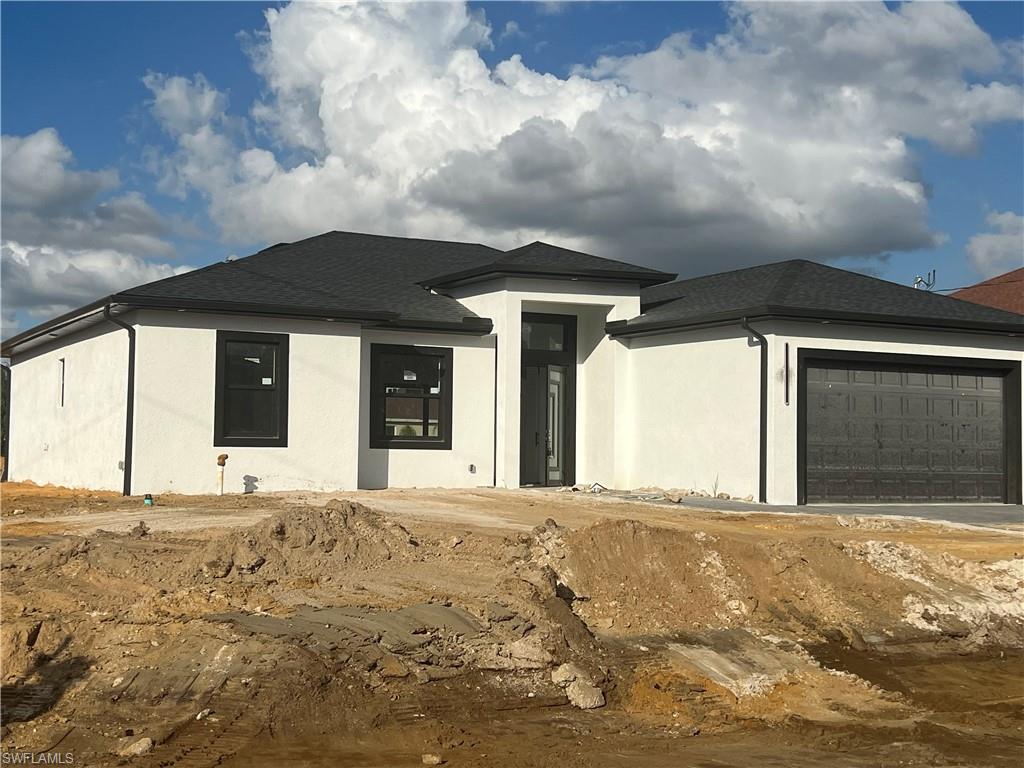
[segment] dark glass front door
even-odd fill
[[[561,485],[566,482],[566,456],[568,447],[566,437],[566,392],[568,375],[566,366],[556,365],[524,366],[522,380],[521,439],[521,484]]]
[[[524,314],[521,389],[520,483],[524,485],[568,485],[575,482],[575,374],[576,322],[573,316]]]

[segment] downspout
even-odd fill
[[[768,366],[768,346],[766,338],[748,324],[747,317],[742,317],[741,326],[759,342],[760,349],[759,422],[759,446],[758,495],[760,503],[766,503],[767,456]]]
[[[497,488],[497,458],[498,436],[498,427],[497,423],[498,415],[498,394],[499,360],[498,354],[499,346],[499,339],[497,334],[495,334],[494,359],[493,395],[492,454],[492,483],[493,487]]]
[[[112,316],[110,310],[111,305],[109,303],[104,306],[103,315],[106,320],[122,328],[127,331],[129,344],[128,349],[126,411],[125,438],[123,470],[124,474],[123,485],[123,496],[131,496],[131,489],[133,442],[134,404],[135,386],[135,363],[136,333],[134,327]]]

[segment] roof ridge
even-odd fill
[[[217,261],[180,273],[174,274],[145,283],[140,284],[109,295],[114,296],[119,296],[132,295],[133,292],[143,288],[147,288],[157,284],[176,279],[185,275],[192,275],[232,263],[225,260]]]
[[[911,291],[916,295],[934,297],[925,301],[933,301],[937,298],[940,302],[951,301],[956,302],[961,300],[954,297],[945,295],[928,290],[923,290],[909,286],[884,278],[852,270],[848,270],[826,264],[822,264],[818,262],[809,262],[821,267],[830,270],[842,273],[855,275],[863,279],[881,283],[891,288],[893,287],[907,291]],[[1003,312],[1007,312],[1007,310],[999,310],[995,308],[990,308]]]
[[[346,230],[333,230],[292,241],[284,241],[268,246],[238,260],[248,258],[282,247],[299,245],[335,235],[351,235],[361,237],[366,237],[384,240],[392,240],[433,243],[448,245],[479,247],[501,254],[505,252],[492,246],[482,243],[431,238],[390,235],[368,232],[362,232]]]
[[[449,245],[470,246],[479,246],[498,253],[504,253],[501,250],[489,245],[483,243],[432,238],[393,235],[389,235],[367,232],[360,232],[345,230],[333,230],[316,237],[335,234],[352,235],[390,240],[395,240],[436,243]]]
[[[492,264],[499,265],[510,265],[516,263],[520,252],[535,246],[540,246],[550,249],[580,256],[614,265],[625,266],[635,271],[642,272],[648,272],[652,274],[668,274],[659,269],[631,262],[613,258],[550,243],[540,240],[534,241],[502,252],[503,257],[513,256],[507,259],[499,258]]]
[[[703,279],[717,277],[722,275],[731,274],[733,275],[761,269],[768,267],[783,265],[793,262],[810,262],[805,259],[783,259],[781,260],[753,265],[736,269],[727,269],[716,272],[703,274],[677,280],[657,287],[665,287]]]

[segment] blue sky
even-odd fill
[[[2,130],[5,137],[26,137],[52,127],[69,154],[62,169],[81,172],[117,171],[117,183],[98,183],[91,218],[107,198],[129,195],[162,223],[139,236],[160,242],[140,258],[168,269],[205,264],[231,253],[248,254],[282,233],[286,236],[320,225],[374,231],[397,221],[405,234],[436,235],[437,219],[425,219],[422,209],[394,218],[346,215],[258,227],[224,211],[240,190],[188,178],[184,133],[171,131],[152,110],[156,92],[142,81],[149,72],[163,76],[156,87],[165,89],[175,76],[184,78],[187,97],[197,97],[196,75],[225,100],[226,114],[215,118],[218,132],[233,152],[256,146],[269,151],[284,171],[306,161],[319,166],[335,151],[288,141],[254,116],[253,105],[259,101],[283,112],[291,97],[254,70],[252,52],[267,42],[265,9],[282,3],[2,3]],[[919,183],[928,200],[913,210],[923,219],[917,229],[862,243],[859,234],[850,235],[849,252],[822,252],[821,259],[909,284],[915,275],[936,268],[940,289],[970,284],[983,274],[966,253],[971,238],[993,230],[992,213],[1021,214],[1024,197],[1024,139],[1021,120],[1003,117],[977,120],[975,147],[950,149],[948,137],[917,135],[894,120],[892,134],[906,140],[905,154],[885,170]],[[591,73],[590,78],[613,77],[627,89],[662,94],[656,74],[632,72],[628,58],[653,51],[674,33],[689,32],[689,52],[699,52],[721,34],[738,34],[726,7],[713,3],[474,3],[470,12],[485,15],[491,44],[474,46],[489,69],[517,53],[528,70],[565,79],[579,67],[592,68],[600,57],[619,57],[612,75]],[[595,248],[607,243],[608,255],[624,256],[622,239],[587,240],[586,222],[562,229],[532,211],[495,218],[459,197],[456,167],[417,195],[463,227],[456,232],[494,238],[499,246],[506,231],[547,233],[547,239]],[[21,262],[5,262],[5,322],[25,328],[107,282],[118,288],[116,274],[84,279],[81,291],[49,296],[38,287],[16,294],[14,281],[31,272],[32,247],[64,248],[68,253],[47,279],[56,283],[78,256],[73,242],[50,243],[37,234],[37,242],[22,242]],[[751,223],[748,254],[734,262],[713,250],[713,234],[702,234],[691,255],[672,263],[672,240],[689,247],[684,225],[647,254],[642,227],[630,242],[631,257],[687,273],[786,257],[789,241],[796,256],[815,258],[815,239],[784,236],[760,258],[755,251],[764,238]],[[1024,3],[982,3],[962,6],[996,49],[1024,39]],[[965,88],[999,82],[1019,89],[1021,73],[1011,50],[1008,66],[964,73]],[[480,164],[463,170],[477,179],[502,157],[473,145]],[[33,233],[69,220],[51,217],[52,207],[34,215]],[[491,205],[517,209],[509,195],[531,193],[499,190]],[[868,214],[861,220],[836,226],[835,232],[872,229]],[[675,165],[684,176],[695,160],[687,154]],[[690,107],[712,97],[687,95],[682,100]],[[843,236],[822,232],[823,242],[840,241]],[[91,247],[103,249],[101,230]],[[739,234],[729,248],[745,248]],[[683,207],[676,217],[682,222],[690,212]],[[856,205],[871,207],[858,192]],[[129,251],[121,239],[113,250]],[[778,128],[783,143],[789,129]],[[965,58],[977,49],[964,47]]]

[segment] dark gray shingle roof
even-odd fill
[[[689,279],[647,288],[641,292],[642,316],[611,326],[615,335],[767,315],[949,327],[1024,331],[1024,316],[965,302],[943,295],[899,285],[888,281],[804,260],[792,260]]]
[[[536,241],[527,245],[503,253],[493,261],[461,270],[452,269],[424,280],[423,284],[435,287],[449,286],[495,275],[509,275],[570,276],[582,278],[631,281],[646,286],[666,282],[675,278],[675,274],[613,260]]]
[[[332,232],[293,243],[275,245],[246,258],[221,263],[118,293],[118,301],[181,301],[269,308],[275,307],[328,315],[374,316],[400,323],[423,324],[459,323],[477,316],[454,299],[427,288],[449,283],[449,276],[482,275],[505,273],[590,276],[599,274],[646,284],[671,279],[672,275],[537,242],[505,253],[484,245],[339,232]]]
[[[332,232],[292,243],[275,245],[246,258],[218,264],[121,292],[119,298],[183,300],[286,307],[344,314],[392,313],[406,320],[422,322],[457,323],[475,314],[452,298],[432,293],[416,283],[442,270],[463,269],[492,261],[503,253],[483,245],[338,232]]]

